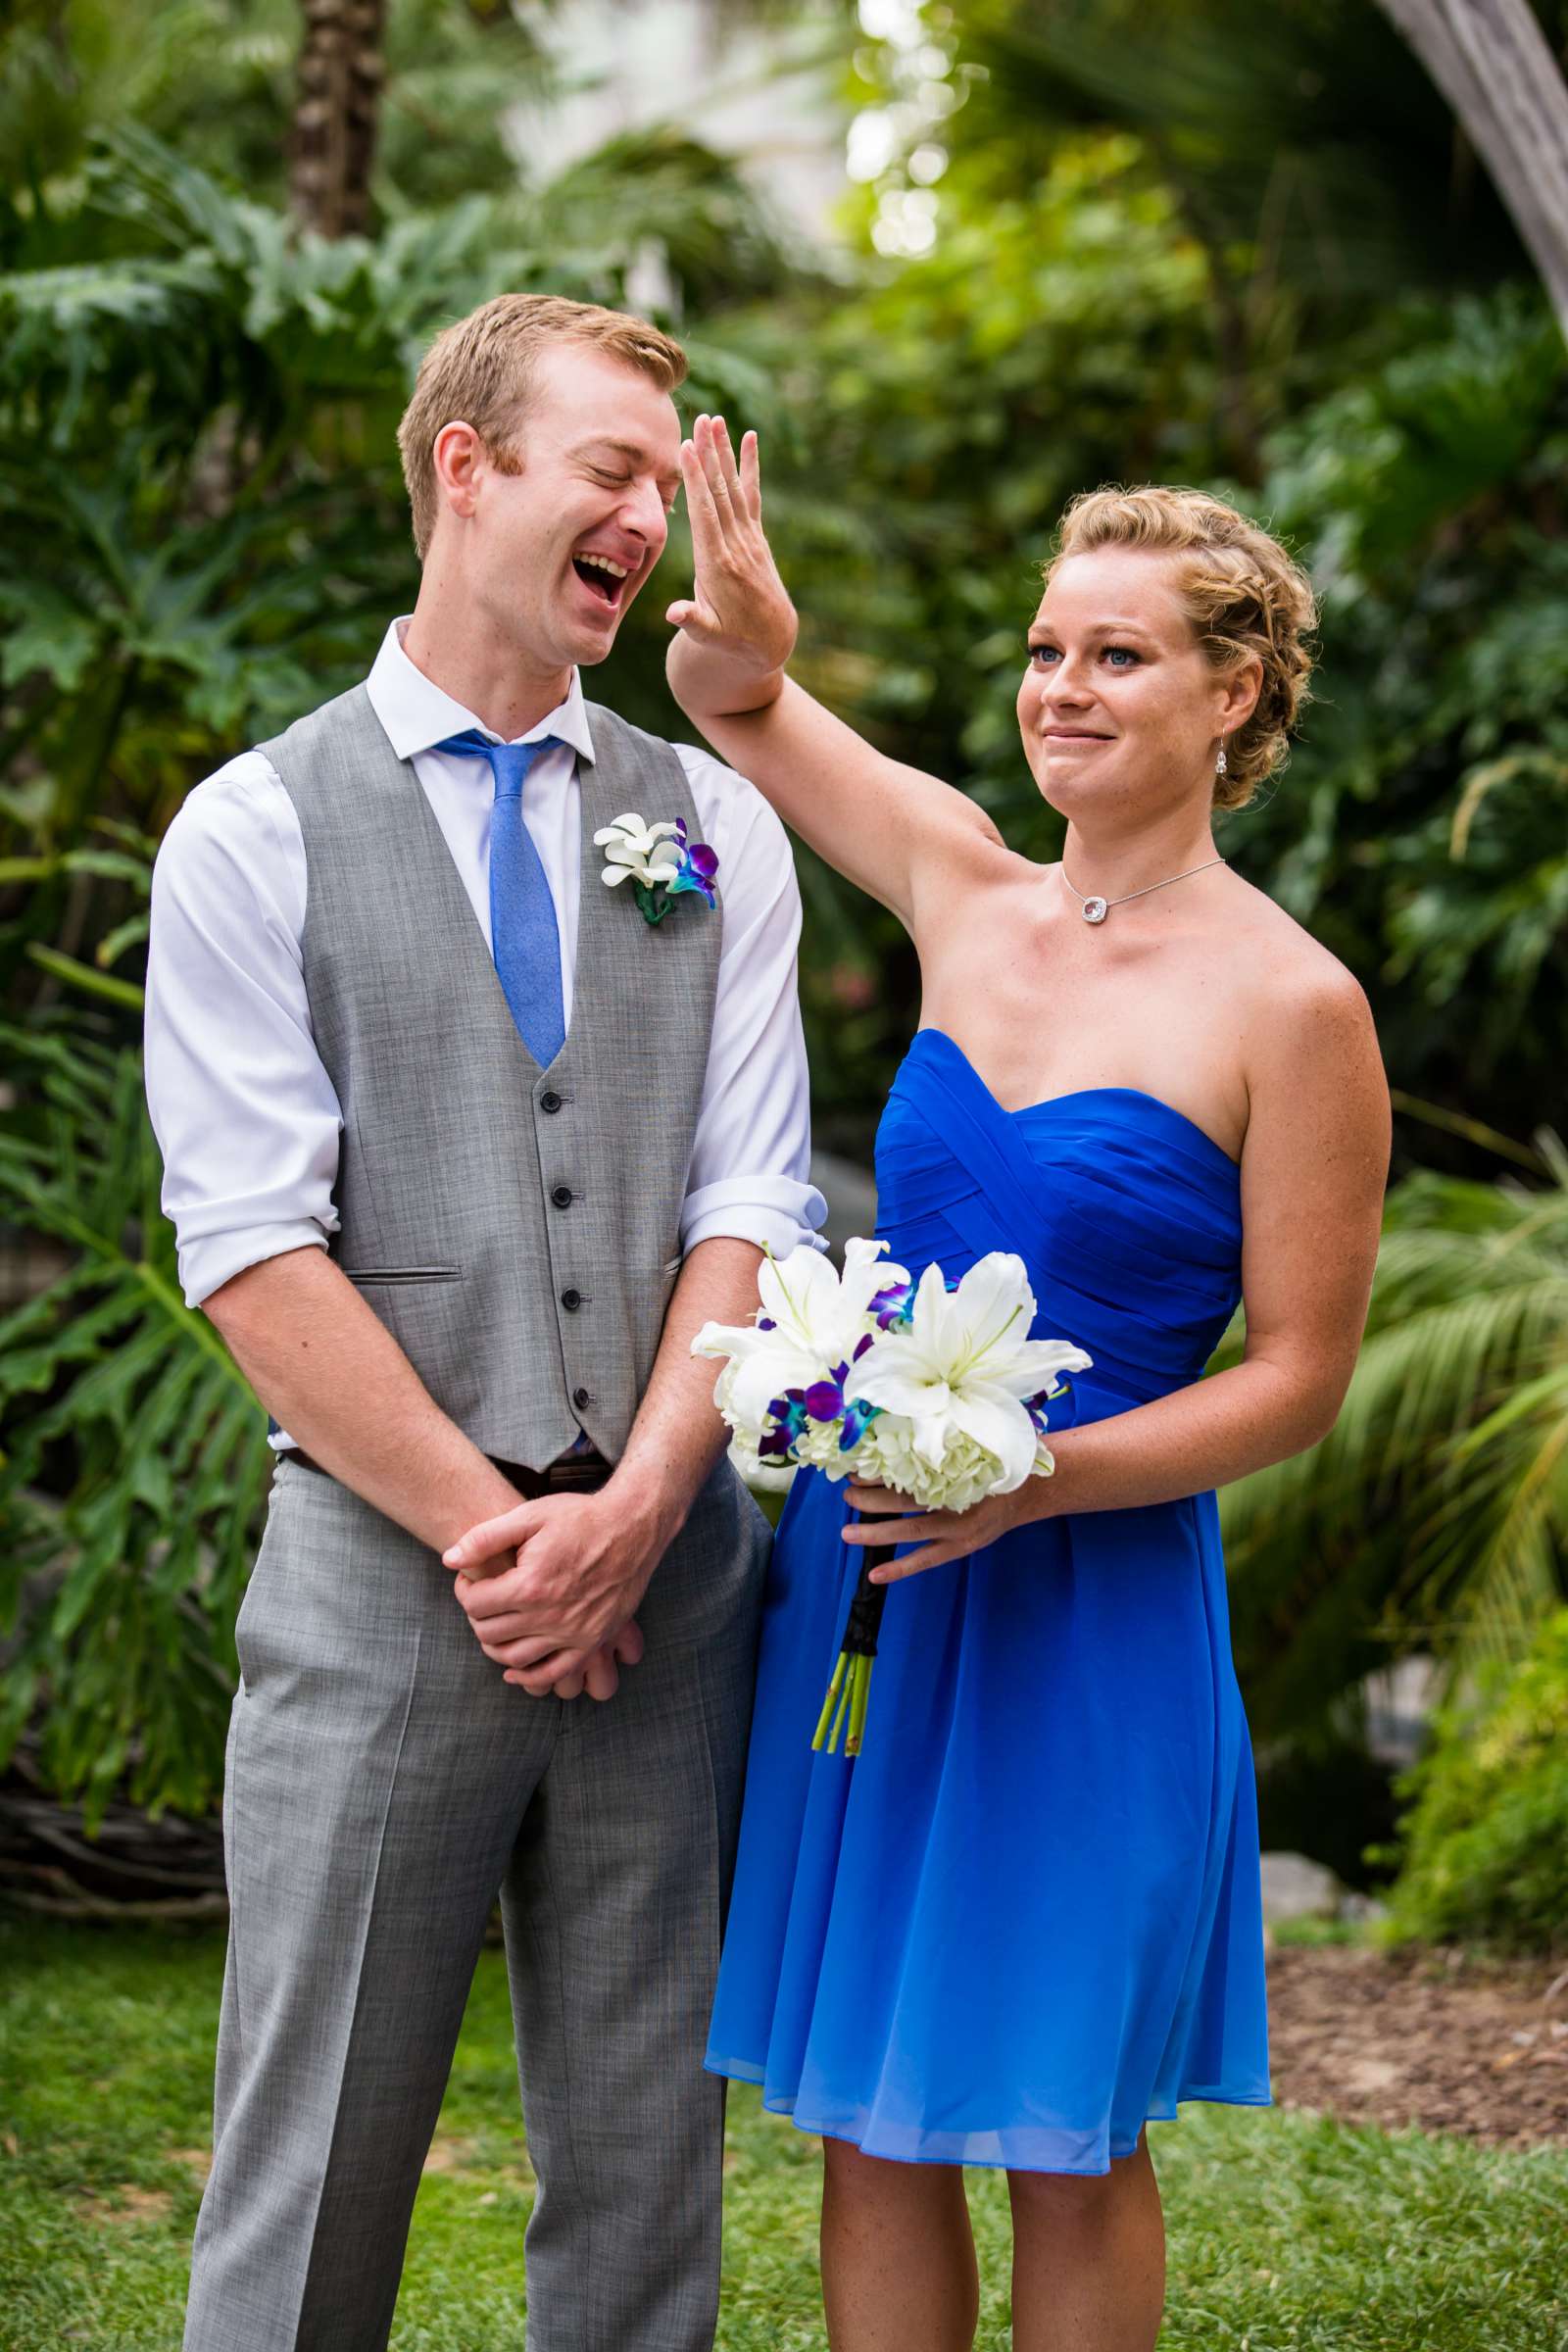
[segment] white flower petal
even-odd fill
[[[915,1453],[934,1466],[940,1465],[948,1451],[955,1427],[949,1407],[950,1400],[946,1398],[942,1403],[912,1417],[912,1440]]]
[[[1022,1259],[1013,1253],[992,1252],[978,1260],[963,1276],[954,1299],[955,1312],[966,1335],[966,1351],[981,1377],[988,1376],[987,1358],[1013,1351],[1027,1337],[1037,1309]]]
[[[961,1361],[969,1347],[968,1327],[962,1315],[958,1296],[949,1292],[940,1266],[931,1266],[923,1273],[915,1300],[914,1333],[920,1343],[946,1370]]]
[[[865,1319],[868,1329],[870,1300],[880,1292],[890,1287],[907,1284],[910,1278],[906,1269],[882,1255],[890,1247],[886,1241],[852,1238],[845,1244],[845,1262],[841,1288],[846,1308],[853,1314]]]
[[[823,1253],[802,1245],[791,1250],[783,1260],[765,1259],[759,1270],[759,1291],[764,1314],[804,1340],[826,1329],[838,1304],[839,1288],[837,1272]]]
[[[790,1388],[807,1388],[823,1375],[823,1366],[815,1357],[792,1348],[762,1350],[736,1364],[731,1398],[735,1419],[742,1425],[760,1430],[772,1402]]]
[[[998,1458],[1003,1473],[994,1491],[1003,1494],[1014,1492],[1027,1479],[1035,1458],[1037,1441],[1034,1426],[1023,1406],[1010,1399],[985,1396],[968,1392],[954,1398],[950,1415],[954,1425]]]
[[[703,1325],[691,1344],[691,1353],[695,1356],[747,1356],[766,1342],[768,1335],[759,1332],[754,1324],[727,1326],[710,1321]]]
[[[914,1417],[928,1410],[934,1388],[928,1372],[910,1349],[898,1347],[895,1336],[889,1333],[851,1369],[845,1392],[851,1400],[864,1400],[888,1411]],[[941,1384],[941,1396],[945,1398],[948,1393],[945,1383]]]
[[[1008,1369],[1007,1382],[1021,1397],[1031,1396],[1051,1387],[1058,1374],[1083,1371],[1092,1367],[1093,1358],[1085,1351],[1063,1341],[1037,1340],[1021,1343],[1015,1363]]]

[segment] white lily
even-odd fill
[[[1037,1307],[1022,1259],[1013,1253],[992,1252],[978,1261],[950,1294],[939,1266],[927,1266],[916,1291],[909,1325],[887,1331],[848,1378],[846,1396],[883,1408],[867,1435],[868,1457],[878,1456],[888,1480],[929,1507],[963,1508],[983,1493],[1013,1493],[1036,1468],[1050,1468],[1026,1400],[1055,1389],[1060,1372],[1088,1369],[1090,1356],[1065,1342],[1028,1338]]]
[[[630,879],[652,886],[668,882],[679,869],[681,858],[676,823],[662,820],[647,825],[639,812],[626,812],[594,834],[594,844],[606,849],[606,863],[600,879],[611,887]]]
[[[759,1319],[741,1326],[705,1325],[692,1343],[692,1353],[731,1359],[715,1390],[715,1401],[739,1429],[760,1429],[772,1400],[790,1388],[806,1388],[834,1375],[839,1365],[851,1363],[861,1340],[877,1328],[870,1301],[884,1287],[908,1283],[907,1270],[884,1259],[887,1243],[854,1238],[847,1243],[842,1276],[822,1252],[802,1245],[781,1260],[765,1258],[759,1270]]]

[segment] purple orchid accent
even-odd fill
[[[1068,1384],[1057,1379],[1049,1387],[1023,1401],[1038,1434],[1045,1436],[1049,1426],[1044,1407],[1048,1402],[1066,1393]]]
[[[914,1284],[907,1282],[903,1284],[891,1285],[876,1293],[869,1301],[868,1310],[875,1318],[880,1329],[886,1331],[894,1324],[908,1320],[910,1306],[914,1294]]]
[[[768,1407],[769,1420],[759,1441],[758,1449],[760,1457],[789,1463],[795,1459],[794,1447],[808,1421],[806,1391],[793,1388],[772,1400]]]
[[[678,820],[678,837],[682,851],[681,862],[675,874],[666,885],[666,895],[671,898],[685,891],[701,895],[711,909],[717,904],[713,885],[719,862],[716,853],[706,843],[687,843],[684,821]]]
[[[775,1320],[763,1315],[758,1315],[756,1328],[760,1331],[770,1331],[777,1328]]]
[[[850,1366],[847,1360],[833,1368],[830,1376],[812,1384],[805,1393],[807,1410],[812,1419],[822,1422],[834,1420],[849,1409],[844,1394],[844,1385],[848,1378]]]
[[[883,1408],[863,1400],[848,1401],[844,1409],[844,1421],[840,1441],[840,1451],[849,1451],[858,1444],[872,1421],[879,1416]]]
[[[808,1417],[806,1391],[794,1388],[771,1401],[768,1410],[772,1426],[760,1446],[760,1451],[788,1454],[805,1428]]]

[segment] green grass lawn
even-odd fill
[[[1458,2140],[1347,2129],[1304,2115],[1195,2108],[1152,2134],[1171,2230],[1171,2285],[1164,2344],[1188,2352],[1564,2352],[1568,2345],[1568,2152],[1489,2153]],[[53,2352],[56,2346],[172,2352],[179,2338],[185,2266],[208,2132],[212,2056],[221,1965],[220,1936],[47,1926],[0,1920],[0,2352]],[[400,2352],[522,2352],[522,2233],[531,2187],[514,2092],[502,1957],[487,1951],[477,1976],[431,2163],[421,2186],[393,2343]],[[822,2346],[814,2254],[818,2163],[815,2144],[742,2091],[732,2099],[724,2293],[718,2342],[725,2352],[795,2352]],[[1006,2198],[999,2175],[970,2175],[985,2289],[979,2343],[989,2352],[1008,2345]]]

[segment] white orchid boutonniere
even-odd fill
[[[719,859],[708,844],[690,841],[684,819],[647,824],[639,813],[627,812],[594,834],[594,843],[607,851],[601,880],[612,888],[630,879],[640,911],[649,924],[660,923],[679,895],[698,894],[711,909],[716,904],[714,885]]]

